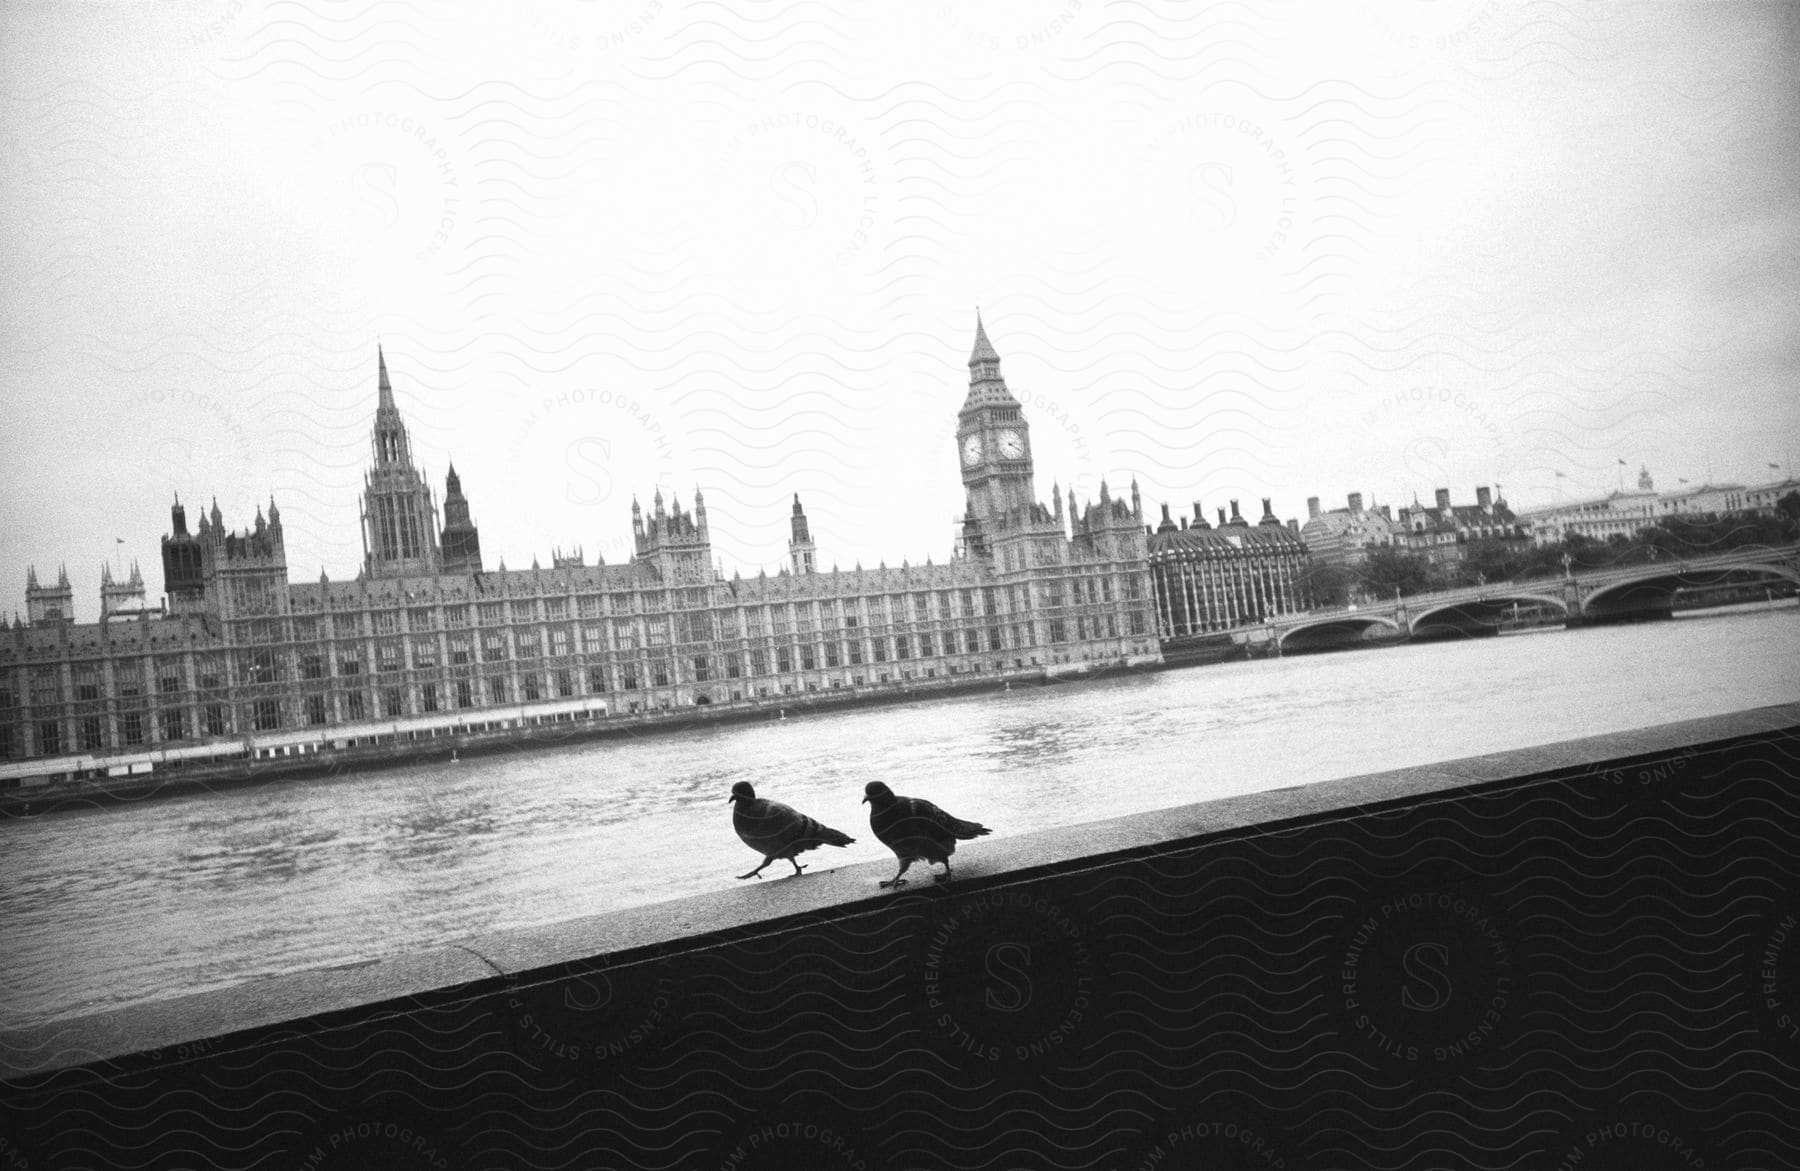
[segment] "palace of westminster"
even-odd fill
[[[1073,494],[1037,500],[1028,420],[1000,374],[1000,359],[979,322],[955,438],[967,503],[959,546],[944,564],[822,572],[799,498],[793,504],[789,565],[775,576],[725,578],[714,569],[704,497],[696,490],[691,512],[656,493],[649,514],[632,502],[635,553],[625,565],[590,565],[558,556],[549,569],[487,571],[457,472],[448,470],[440,524],[433,493],[416,466],[384,360],[378,352],[378,401],[361,507],[366,560],[355,580],[290,583],[280,513],[273,501],[245,532],[227,531],[216,501],[192,532],[178,498],[163,542],[164,603],[148,607],[138,569],[122,582],[103,569],[100,622],[75,624],[66,570],[51,587],[29,574],[26,622],[0,623],[0,760],[77,771],[106,764],[93,754],[148,754],[159,762],[312,751],[331,746],[717,704],[778,704],[797,693],[919,689],[1158,663],[1161,637],[1201,633],[1303,608],[1299,585],[1305,546],[1267,512],[1256,527],[1236,516],[1215,532],[1202,518],[1150,532],[1134,482],[1128,501],[1107,493],[1079,510]]]

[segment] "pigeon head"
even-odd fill
[[[865,787],[865,796],[862,803],[885,803],[895,799],[891,789],[885,782],[877,781],[871,781]]]
[[[755,798],[754,788],[749,782],[739,781],[733,785],[728,803],[735,802],[741,800],[747,801]]]

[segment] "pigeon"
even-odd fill
[[[776,859],[785,859],[794,865],[796,876],[805,868],[795,860],[796,854],[825,845],[844,847],[856,840],[784,804],[756,797],[752,784],[741,781],[734,784],[728,803],[736,803],[733,820],[735,830],[744,843],[764,856],[762,864],[749,873],[737,876],[740,880],[760,876],[760,871]]]
[[[935,881],[942,882],[951,878],[950,858],[958,840],[968,840],[992,832],[986,826],[956,818],[925,799],[896,796],[885,782],[873,781],[866,785],[864,802],[871,805],[871,828],[878,839],[894,851],[900,862],[900,867],[894,878],[880,883],[881,888],[897,887],[908,882],[903,876],[913,861],[941,862],[945,869],[941,875],[934,875]]]

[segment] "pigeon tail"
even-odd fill
[[[946,816],[944,823],[945,828],[956,838],[960,840],[968,840],[981,836],[987,835],[992,832],[989,828],[974,822],[964,820]]]
[[[845,848],[856,840],[841,831],[820,824],[816,835],[823,844]]]

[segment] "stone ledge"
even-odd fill
[[[870,912],[892,896],[875,885],[892,874],[892,862],[864,863],[540,927],[475,935],[447,948],[283,976],[20,1030],[0,1031],[0,1079],[14,1081],[129,1056],[157,1065],[212,1054],[277,1033],[313,1032],[490,994],[500,987],[553,979],[561,971],[699,948],[812,920],[843,919]],[[1032,875],[1116,865],[1205,838],[1376,813],[1385,808],[1551,781],[1585,769],[1627,770],[1633,761],[1800,727],[1800,704],[1783,704],[1643,729],[1249,794],[983,843],[956,866],[959,892],[1006,885]],[[935,888],[927,879],[909,889],[928,892]]]

